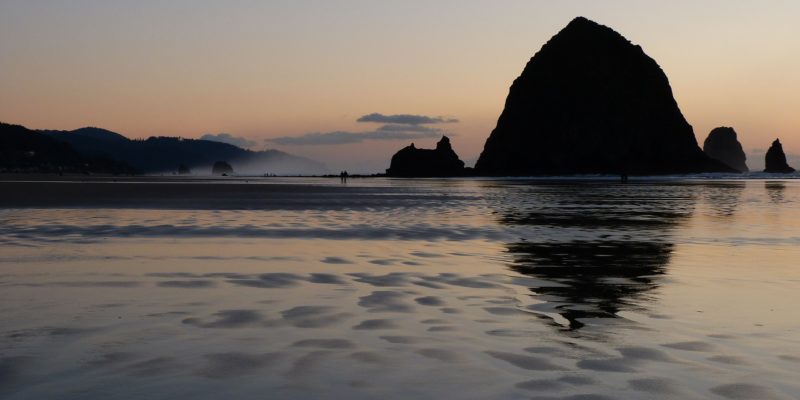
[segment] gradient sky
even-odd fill
[[[96,125],[134,138],[155,135],[194,137],[224,133],[248,140],[254,149],[275,148],[324,161],[332,170],[348,169],[352,172],[381,172],[394,152],[412,140],[366,140],[348,144],[300,145],[264,140],[316,132],[375,132],[385,124],[355,120],[370,113],[439,116],[459,122],[406,126],[419,131],[440,129],[450,133],[454,148],[468,164],[474,163],[500,113],[510,84],[535,52],[574,17],[581,15],[613,28],[642,47],[667,73],[677,100],[701,144],[713,126],[734,126],[747,153],[751,169],[763,166],[763,152],[779,136],[787,153],[800,154],[800,1],[468,1],[314,1],[310,0],[264,1],[70,1],[0,0],[0,120],[37,129],[70,129]],[[436,138],[413,139],[419,147],[433,147]]]

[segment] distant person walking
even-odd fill
[[[347,181],[348,175],[347,171],[342,171],[340,174],[341,183],[346,183]]]

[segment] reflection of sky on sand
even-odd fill
[[[232,210],[54,209],[2,210],[0,280],[0,398],[34,398],[177,397],[290,398],[512,398],[789,398],[798,391],[800,338],[792,304],[800,300],[800,279],[795,266],[800,238],[799,185],[782,182],[780,202],[775,201],[774,188],[758,182],[633,185],[529,185],[518,182],[449,182],[445,189],[425,181],[420,192],[406,183],[385,189],[404,198],[402,207],[365,208],[357,195],[340,201],[346,206],[335,210]]]

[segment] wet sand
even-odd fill
[[[4,181],[0,187],[20,189],[21,196],[0,208],[0,397],[15,399],[48,398],[321,398],[493,398],[588,399],[651,398],[788,399],[800,392],[800,322],[792,316],[800,294],[800,275],[794,262],[800,255],[800,185],[792,181],[692,182],[622,185],[596,184],[535,184],[472,180],[372,181],[345,185],[290,180],[240,183],[180,182],[35,183],[35,190]],[[180,203],[179,195],[195,203]]]

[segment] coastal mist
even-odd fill
[[[268,398],[273,399],[543,398],[556,399],[680,398],[685,399],[792,399],[800,393],[800,320],[796,309],[800,299],[800,182],[793,180],[743,180],[642,179],[619,185],[615,181],[448,179],[383,179],[262,178],[196,179],[139,177],[74,181],[0,182],[0,338],[0,399]]]

